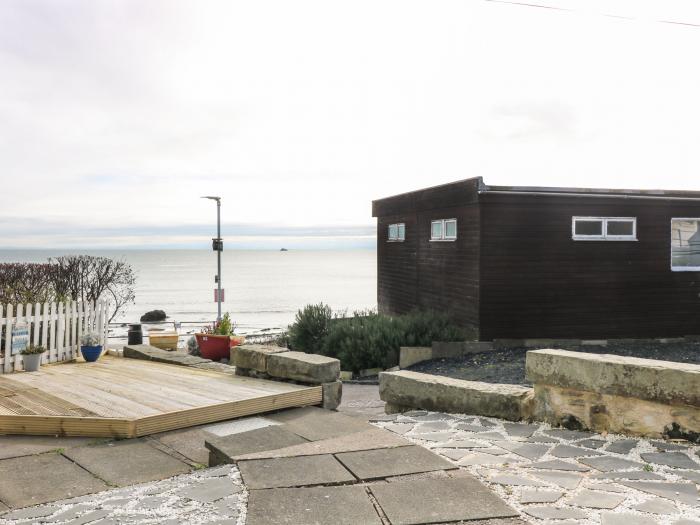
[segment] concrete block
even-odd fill
[[[231,348],[230,357],[230,361],[234,366],[249,369],[266,372],[267,368],[267,359],[269,355],[290,351],[286,348],[269,345],[258,345],[249,344]]]
[[[340,371],[340,361],[336,359],[314,354],[308,354],[301,352],[290,351],[288,352],[269,354],[267,357],[267,373],[272,377],[288,379],[309,383],[318,384],[333,382],[338,379]]]
[[[527,352],[526,363],[527,378],[534,384],[547,385],[618,396],[629,397],[665,404],[700,406],[700,365],[609,355],[604,355],[548,349]]]
[[[452,413],[461,413],[497,417],[514,421],[531,417],[533,394],[532,389],[516,385],[494,384],[462,380],[408,371],[380,373],[379,397],[398,411],[406,407]]]
[[[335,410],[340,405],[342,397],[342,381],[336,381],[322,384],[322,407],[331,410]]]
[[[401,347],[399,354],[399,364],[400,368],[407,368],[417,363],[429,360],[433,358],[432,348],[428,347]]]
[[[353,373],[350,371],[341,371],[339,375],[339,379],[343,381],[348,381],[353,379]]]

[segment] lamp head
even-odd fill
[[[202,196],[201,198],[205,199],[216,200],[217,202],[221,200],[221,197],[215,196]]]

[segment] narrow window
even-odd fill
[[[437,220],[431,221],[431,241],[452,241],[457,239],[457,219],[444,219],[442,220]]]
[[[636,218],[632,217],[572,217],[572,236],[573,240],[636,241]]]
[[[388,241],[395,242],[405,241],[405,223],[397,223],[395,224],[390,224],[388,227]]]
[[[684,218],[673,218],[671,228],[671,265],[672,271],[700,271],[700,218],[692,218],[688,219]]]

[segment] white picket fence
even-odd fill
[[[7,305],[4,309],[0,303],[0,332],[4,339],[0,348],[0,374],[22,370],[22,358],[19,353],[12,355],[11,351],[12,327],[26,324],[29,332],[29,342],[34,345],[41,345],[48,349],[42,356],[42,364],[74,360],[79,354],[80,338],[84,333],[95,332],[100,338],[102,346],[105,347],[107,342],[108,318],[109,303],[105,300],[95,303],[78,301],[56,303]]]

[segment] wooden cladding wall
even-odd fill
[[[430,309],[448,313],[463,326],[473,329],[478,325],[479,268],[479,219],[478,204],[464,206],[439,208],[426,211],[410,211],[406,213],[378,217],[378,302],[380,311],[384,313],[397,314],[407,313],[416,308],[425,310]],[[457,218],[457,239],[453,241],[436,242],[430,241],[431,220]],[[388,242],[388,224],[406,223],[406,238],[404,242]]]
[[[671,217],[700,217],[700,202],[585,197],[509,195],[481,194],[480,319],[480,335],[482,339],[505,338],[636,338],[678,336],[700,333],[700,272],[672,272],[670,262]],[[573,241],[571,231],[571,216],[637,217],[637,241]]]

